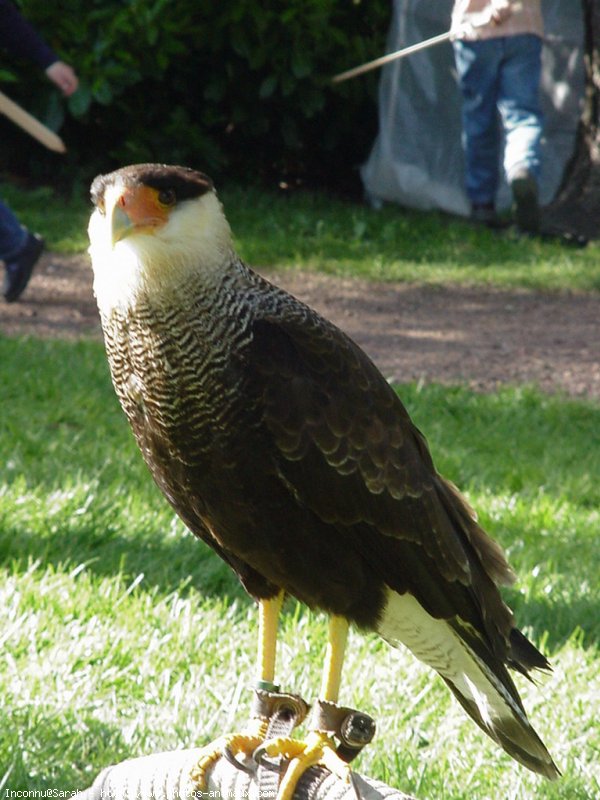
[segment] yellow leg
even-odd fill
[[[321,764],[344,781],[351,782],[351,769],[335,752],[335,742],[331,732],[323,730],[311,730],[303,742],[288,738],[276,738],[265,742],[268,720],[256,717],[244,733],[225,736],[205,748],[192,775],[197,787],[206,789],[206,774],[226,747],[234,757],[243,754],[247,756],[258,748],[263,754],[273,758],[281,756],[290,762],[279,787],[277,800],[291,800],[300,777],[312,765]],[[283,601],[283,591],[275,597],[259,603],[258,686],[269,691],[278,691],[274,686],[278,619]],[[344,618],[335,616],[330,619],[328,641],[321,687],[321,699],[333,703],[338,701],[344,657],[348,632],[348,623]]]
[[[329,623],[329,634],[320,695],[321,699],[334,703],[338,703],[342,671],[349,627],[347,620],[339,616],[331,616]]]
[[[225,735],[203,748],[200,753],[198,761],[191,775],[197,787],[204,791],[207,785],[206,775],[223,753],[226,748],[234,758],[241,754],[249,757],[264,740],[268,726],[268,720],[258,717],[251,720],[244,732]],[[269,600],[259,601],[259,629],[257,666],[258,676],[258,687],[274,692],[276,647],[278,620],[284,595],[281,591],[277,596]]]
[[[335,743],[332,736],[327,731],[311,730],[303,742],[287,742],[287,749],[281,748],[291,761],[280,785],[277,800],[291,800],[300,777],[307,769],[315,764],[321,764],[344,781],[350,782],[350,768],[335,752]],[[321,699],[334,703],[338,701],[344,657],[348,632],[348,622],[342,617],[334,616],[330,618],[327,648],[320,695]],[[277,748],[276,740],[265,745],[265,751],[270,754],[269,745],[271,743],[273,755]]]
[[[259,622],[258,655],[257,661],[259,686],[269,684],[264,688],[271,688],[274,684],[278,621],[285,593],[281,590],[278,595],[272,599],[259,601]]]

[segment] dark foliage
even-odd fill
[[[231,0],[207,3],[183,0],[64,0],[59,5],[42,0],[21,0],[22,11],[63,58],[75,66],[81,78],[81,88],[68,102],[31,66],[11,63],[2,75],[16,80],[6,91],[66,139],[70,152],[65,160],[42,151],[39,146],[3,126],[13,157],[2,165],[29,177],[67,182],[136,161],[180,162],[220,176],[339,186],[365,157],[377,127],[376,93],[377,73],[332,88],[331,75],[383,53],[391,9],[390,0],[264,0]]]

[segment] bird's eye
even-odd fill
[[[176,194],[174,190],[170,189],[163,189],[158,192],[158,200],[162,205],[167,206],[171,206],[175,204],[176,200]]]

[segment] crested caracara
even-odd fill
[[[527,674],[533,668],[548,668],[546,659],[517,628],[498,588],[514,579],[500,547],[487,536],[459,491],[436,471],[426,443],[397,396],[365,353],[344,333],[301,302],[257,275],[235,255],[230,229],[210,178],[184,166],[133,165],[94,179],[91,191],[94,208],[89,227],[94,284],[114,387],[153,478],[186,525],[230,566],[260,608],[259,679],[263,687],[274,683],[277,618],[284,593],[330,615],[330,642],[321,691],[322,699],[337,703],[348,624],[376,632],[394,646],[403,644],[439,674],[474,721],[518,762],[552,780],[560,773],[529,721],[508,668]],[[322,731],[310,745],[313,762],[330,749],[329,735]]]

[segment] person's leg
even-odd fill
[[[504,168],[515,199],[517,225],[524,231],[535,233],[539,230],[540,220],[538,198],[538,191],[541,163],[541,143],[543,120],[539,97],[539,90],[541,71],[541,39],[532,33],[505,38],[505,56],[501,66],[498,107],[502,118],[505,134]]]
[[[454,42],[455,59],[463,101],[462,107],[463,139],[466,162],[466,176],[465,185],[468,196],[473,206],[493,205],[498,186],[500,131],[497,110],[498,70],[501,52],[498,38],[479,41],[466,41],[458,40]]]
[[[44,242],[42,238],[29,232],[18,220],[10,208],[0,201],[0,259],[4,262],[5,274],[2,292],[6,301],[13,302],[17,300],[26,288],[34,267],[44,248]]]
[[[541,51],[542,43],[540,37],[532,34],[523,34],[504,38],[505,54],[501,63],[498,100],[498,106],[502,119],[506,139],[504,159],[505,171],[509,182],[515,172],[525,169],[538,181],[541,163],[540,148],[543,124],[543,117],[540,104],[539,91],[541,72]]]
[[[0,259],[6,263],[12,260],[23,248],[27,241],[27,230],[22,226],[17,218],[10,208],[0,200]]]

